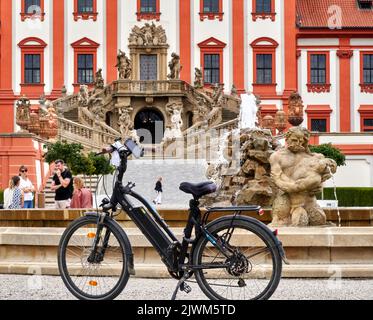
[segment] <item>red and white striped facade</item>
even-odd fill
[[[181,78],[192,84],[194,80],[194,68],[203,68],[203,55],[209,53],[220,54],[220,79],[228,92],[234,83],[239,92],[253,92],[261,97],[263,111],[272,114],[282,107],[286,112],[288,97],[294,91],[298,91],[302,96],[305,108],[305,118],[304,125],[309,127],[311,119],[327,119],[327,132],[338,133],[332,137],[322,135],[313,142],[332,142],[340,146],[351,158],[364,155],[367,180],[363,185],[373,185],[373,137],[366,135],[359,136],[355,134],[365,131],[364,120],[373,118],[373,87],[362,85],[362,54],[373,54],[373,11],[367,11],[355,24],[344,26],[347,16],[361,15],[356,0],[271,0],[271,14],[258,14],[256,8],[256,0],[219,0],[219,12],[214,14],[204,13],[204,0],[156,0],[157,9],[155,14],[139,14],[140,0],[94,0],[94,12],[87,14],[77,14],[77,0],[41,0],[41,14],[37,16],[25,14],[25,0],[0,0],[0,133],[10,133],[16,131],[15,118],[15,101],[24,94],[36,104],[42,94],[51,99],[59,98],[63,85],[70,94],[77,91],[77,54],[82,53],[94,54],[94,70],[102,68],[106,83],[117,79],[116,59],[119,48],[128,53],[128,37],[133,27],[151,21],[165,29],[169,46],[168,55],[170,61],[172,51],[180,54],[182,67]],[[310,85],[310,55],[319,53],[327,55],[327,85],[319,87]],[[23,55],[30,53],[41,54],[41,83],[34,85],[24,84]],[[272,54],[272,84],[258,84],[256,77],[256,54]],[[341,29],[333,24],[337,19],[334,15],[339,13],[338,6],[342,11]],[[332,29],[326,27],[321,14],[332,21]],[[356,161],[356,168],[360,168],[360,162]]]
[[[203,67],[203,53],[210,52],[221,55],[221,80],[228,92],[234,83],[240,92],[253,92],[260,95],[264,109],[271,113],[282,107],[286,110],[286,99],[292,91],[297,90],[302,95],[306,111],[305,125],[309,124],[307,117],[326,117],[328,132],[364,132],[362,121],[364,117],[371,117],[373,112],[373,87],[363,89],[361,85],[361,55],[365,52],[373,52],[373,28],[362,28],[336,30],[315,28],[305,29],[297,28],[297,0],[272,0],[273,13],[267,16],[255,15],[255,0],[219,0],[220,14],[203,14],[203,0],[157,0],[157,15],[138,15],[140,0],[94,0],[94,14],[77,15],[77,0],[41,0],[41,16],[37,18],[24,14],[24,0],[2,0],[0,10],[1,27],[0,102],[1,113],[7,115],[6,121],[2,120],[1,131],[5,132],[14,130],[14,120],[9,118],[13,111],[13,100],[23,94],[32,99],[38,99],[43,92],[47,97],[57,98],[64,84],[70,94],[78,86],[76,76],[76,55],[80,52],[94,53],[95,69],[102,68],[106,83],[116,79],[116,54],[119,48],[128,52],[128,38],[133,25],[142,25],[150,19],[163,26],[166,31],[170,48],[168,53],[177,52],[181,54],[182,80],[193,83],[195,67]],[[330,86],[315,88],[309,87],[310,57],[311,53],[327,53],[327,78]],[[22,56],[26,53],[41,53],[41,85],[24,85]],[[273,53],[273,84],[256,84],[256,64],[255,54]]]

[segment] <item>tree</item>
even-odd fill
[[[346,157],[345,156],[339,149],[335,147],[330,143],[328,144],[323,144],[316,146],[310,146],[310,150],[314,153],[318,153],[322,154],[327,158],[333,159],[336,162],[338,166],[345,166]]]
[[[44,157],[46,162],[50,164],[57,160],[63,160],[71,170],[75,164],[81,160],[83,147],[81,144],[74,143],[70,144],[65,141],[59,141],[55,143],[44,147],[47,148],[47,152]]]

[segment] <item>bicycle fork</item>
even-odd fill
[[[106,230],[105,235],[103,239],[101,248],[99,248],[99,244],[102,237],[102,233],[104,226],[103,222],[106,216],[105,214],[100,214],[95,237],[95,238],[91,248],[91,253],[87,260],[88,260],[89,263],[97,264],[102,262],[104,258],[106,250],[108,247],[110,236],[111,233],[109,229]]]

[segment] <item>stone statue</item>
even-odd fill
[[[87,85],[81,85],[80,88],[78,96],[78,101],[80,105],[81,106],[86,107],[88,106],[89,98],[89,89]]]
[[[320,154],[314,154],[309,151],[309,142],[310,134],[307,129],[300,127],[291,127],[286,135],[286,140],[287,146],[277,151],[270,157],[271,171],[271,175],[274,182],[280,191],[277,196],[273,204],[273,226],[310,226],[326,225],[327,222],[325,213],[317,203],[316,194],[320,192],[322,188],[322,183],[329,179],[336,170],[337,166],[334,160],[328,159]]]
[[[224,88],[223,85],[219,84],[215,84],[213,87],[213,92],[212,97],[213,103],[213,107],[222,107],[224,102],[224,91],[223,93]]]
[[[120,133],[123,140],[127,139],[130,135],[130,129],[132,125],[130,114],[133,110],[133,108],[131,107],[123,107],[119,109],[119,117],[118,124]]]
[[[116,67],[118,68],[119,78],[119,80],[126,80],[131,79],[132,75],[132,63],[130,59],[126,56],[126,53],[120,50],[117,56],[117,63]]]
[[[172,102],[168,104],[167,103],[166,108],[167,112],[171,115],[171,121],[172,125],[170,131],[169,136],[172,136],[174,138],[181,137],[182,135],[183,120],[182,119],[182,109],[183,105],[180,103],[176,103]]]
[[[95,87],[96,90],[100,90],[104,89],[104,79],[102,75],[102,70],[101,68],[96,72],[95,77],[94,83]]]
[[[30,109],[31,105],[30,100],[25,97],[27,96],[22,96],[16,103],[17,107],[16,112],[16,121],[17,125],[19,125],[23,131],[26,131],[30,122]]]
[[[240,98],[236,87],[233,83],[231,90],[231,96],[235,98]]]
[[[196,98],[197,100],[197,122],[205,120],[210,110],[210,109],[207,104],[207,101],[202,97],[197,96]]]
[[[294,126],[299,126],[303,121],[303,102],[301,97],[298,92],[294,92],[290,95],[289,99],[288,116],[288,122]]]
[[[152,24],[147,23],[141,28],[137,26],[134,26],[128,40],[130,46],[150,46],[167,45],[167,39],[165,31],[162,26],[156,26],[153,21]]]
[[[46,101],[45,105],[47,108],[47,114],[46,118],[48,119],[48,123],[49,129],[56,130],[56,134],[57,134],[58,124],[58,118],[55,107],[54,106],[50,101]]]
[[[213,178],[221,186],[215,195],[203,197],[203,205],[212,206],[253,205],[268,206],[272,204],[276,194],[276,188],[270,177],[270,171],[269,158],[279,146],[277,142],[272,136],[270,130],[254,129],[247,129],[235,130],[222,136],[219,143],[220,149],[220,155],[217,163],[211,163],[207,171],[207,176]]]
[[[94,116],[96,121],[103,122],[105,121],[105,111],[103,105],[103,99],[101,98],[97,98],[92,102],[90,110],[91,112]]]
[[[182,68],[180,64],[180,57],[178,54],[174,53],[173,52],[171,56],[172,58],[172,59],[169,64],[170,72],[171,73],[167,76],[171,80],[179,80],[180,78],[180,73]]]
[[[63,87],[61,89],[61,93],[62,97],[66,97],[67,95],[67,89],[65,85],[63,85]]]
[[[197,68],[195,68],[195,77],[194,86],[196,89],[200,89],[203,88],[204,84],[203,79],[203,75],[201,69]]]

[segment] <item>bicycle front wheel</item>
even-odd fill
[[[60,274],[68,290],[77,298],[83,300],[111,300],[116,298],[123,290],[129,280],[128,262],[126,258],[125,242],[121,233],[115,223],[109,220],[103,222],[102,228],[98,228],[97,217],[91,216],[86,216],[75,220],[65,231],[60,242],[58,256],[58,262]]]
[[[281,278],[282,266],[282,260],[278,250],[274,241],[267,231],[253,223],[247,220],[241,219],[226,219],[213,225],[209,228],[209,232],[216,237],[218,242],[225,245],[229,250],[229,254],[225,255],[213,246],[206,238],[202,237],[196,245],[193,255],[193,265],[200,267],[201,269],[195,272],[196,279],[200,287],[207,297],[213,300],[262,300],[269,299],[276,289]]]

